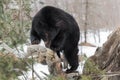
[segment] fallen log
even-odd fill
[[[46,63],[48,65],[48,69],[51,75],[56,76],[60,76],[65,78],[65,80],[72,79],[77,80],[78,77],[79,79],[79,73],[77,72],[76,74],[76,72],[68,74],[67,74],[63,71],[63,67],[62,67],[61,63],[63,60],[67,60],[66,59],[62,59],[62,60],[59,58],[58,57],[56,53],[56,52],[53,51],[49,49],[39,45],[30,45],[29,47],[28,45],[27,51],[27,55],[25,56],[26,58],[30,56],[32,56],[36,57],[37,61],[40,63],[45,65]],[[65,62],[67,61],[63,61]]]
[[[61,65],[61,60],[60,60],[55,52],[49,49],[39,45],[30,45],[32,46],[28,46],[27,50],[28,54],[27,52],[28,55],[26,55],[26,58],[33,55],[35,56],[36,54],[37,58],[37,61],[43,64],[47,64],[48,65],[48,69],[51,75],[55,75],[53,76],[60,75],[64,75],[64,71],[63,73]]]

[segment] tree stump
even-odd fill
[[[98,47],[96,50],[95,54],[88,59],[85,64],[83,71],[83,75],[90,75],[92,76],[92,80],[120,80],[120,27],[114,31],[109,35],[107,40],[103,45],[102,47]],[[93,70],[93,72],[91,68],[95,68]]]

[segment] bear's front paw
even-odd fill
[[[65,73],[69,73],[78,72],[77,70],[76,72],[77,66],[74,66],[69,69],[67,69]]]

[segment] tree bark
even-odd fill
[[[93,75],[92,80],[104,80],[102,79],[106,77],[108,78],[105,80],[119,80],[120,78],[120,73],[119,75],[120,71],[120,27],[114,31],[108,36],[108,40],[104,43],[102,47],[97,48],[95,54],[87,60],[84,67],[83,72],[84,75],[90,75],[94,73],[94,75],[99,76],[99,79],[94,78],[94,77]],[[89,61],[91,62],[93,63],[91,63],[93,67],[97,67],[98,70],[99,68],[98,72],[99,72],[103,71],[105,76],[103,77],[103,74],[93,72],[91,69],[91,71],[89,70],[90,68],[88,70],[88,65]],[[109,76],[108,72],[109,73],[113,73],[112,75],[114,76]],[[117,73],[117,75],[114,75],[114,73]]]

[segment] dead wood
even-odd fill
[[[55,52],[49,49],[39,45],[30,45],[32,46],[28,46],[28,51],[27,49],[28,55],[27,53],[26,58],[32,55],[36,56],[34,55],[38,56],[36,57],[37,61],[43,64],[47,64],[48,65],[48,69],[51,75],[55,75],[53,76],[60,75],[64,75],[64,71],[63,73],[61,65],[61,60],[60,60]]]
[[[93,71],[88,70],[87,67],[89,66],[87,66],[89,61],[92,62],[92,66],[95,67],[97,67],[100,71],[100,72],[98,71],[99,73],[94,73],[94,75],[98,76],[98,75],[103,75],[103,73],[101,74],[100,73],[101,71],[105,72],[104,73],[105,74],[109,72],[115,73],[116,72],[120,72],[120,28],[117,29],[111,33],[108,37],[107,41],[104,43],[102,47],[97,48],[95,54],[86,61],[85,66],[83,70],[83,74],[86,75],[91,75],[91,74],[93,75]],[[110,76],[106,75],[107,77],[108,78],[104,80],[119,80],[120,79],[120,75],[116,75],[112,74],[115,76]],[[99,79],[98,78],[96,79],[92,79],[95,80],[103,80],[104,77],[101,76]]]
[[[96,46],[90,43],[86,42],[82,42],[78,45],[81,46],[85,46],[92,47],[96,47]]]

